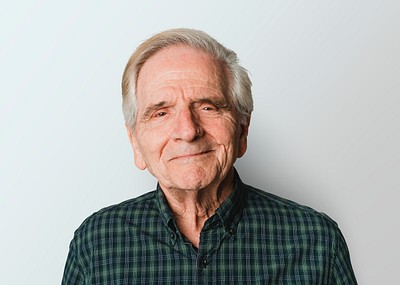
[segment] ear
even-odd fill
[[[135,164],[139,169],[143,170],[147,168],[147,165],[142,155],[139,144],[138,143],[137,138],[134,134],[132,130],[129,126],[125,125],[130,142],[133,150],[134,156],[134,160]]]
[[[245,123],[241,124],[241,130],[239,138],[238,154],[237,156],[238,158],[242,157],[245,153],[247,149],[247,139],[250,122],[250,118],[248,118]]]

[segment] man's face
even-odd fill
[[[245,153],[247,144],[246,140],[248,125],[239,125],[238,115],[226,95],[225,89],[226,85],[221,67],[207,55],[190,47],[174,46],[160,51],[147,60],[140,71],[137,83],[137,120],[134,134],[128,129],[135,156],[135,163],[140,170],[147,168],[158,180],[163,189],[174,189],[195,190],[220,184],[232,168],[234,161]]]

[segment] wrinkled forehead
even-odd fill
[[[147,59],[139,71],[136,90],[138,99],[147,94],[154,87],[169,81],[176,80],[176,83],[184,85],[188,81],[193,81],[197,80],[205,82],[211,86],[219,87],[222,93],[225,93],[226,87],[226,80],[225,71],[222,64],[211,56],[203,51],[192,47],[179,45],[180,46],[172,46],[164,48],[157,52]]]

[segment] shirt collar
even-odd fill
[[[157,185],[157,189],[155,192],[155,201],[163,221],[165,225],[171,227],[171,223],[173,222],[173,216],[170,208],[167,202],[164,194],[158,182]]]
[[[235,172],[233,182],[233,190],[228,197],[220,206],[216,211],[214,215],[207,220],[202,230],[207,230],[214,227],[223,226],[228,232],[233,233],[236,227],[240,217],[243,208],[246,201],[246,193],[244,189],[244,185],[235,168]],[[155,192],[155,196],[156,204],[160,212],[163,222],[174,231],[178,230],[177,229],[173,217],[171,210],[167,202],[164,194],[158,182],[157,186],[157,190]]]

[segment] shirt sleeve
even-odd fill
[[[331,280],[330,284],[341,285],[341,284],[345,285],[358,285],[351,264],[349,251],[344,238],[342,234],[338,228],[338,230],[335,251],[333,262],[332,266],[333,266],[331,273]]]
[[[83,271],[78,259],[75,245],[74,240],[72,240],[69,251],[64,270],[64,272],[62,280],[62,285],[82,285],[86,284]]]

